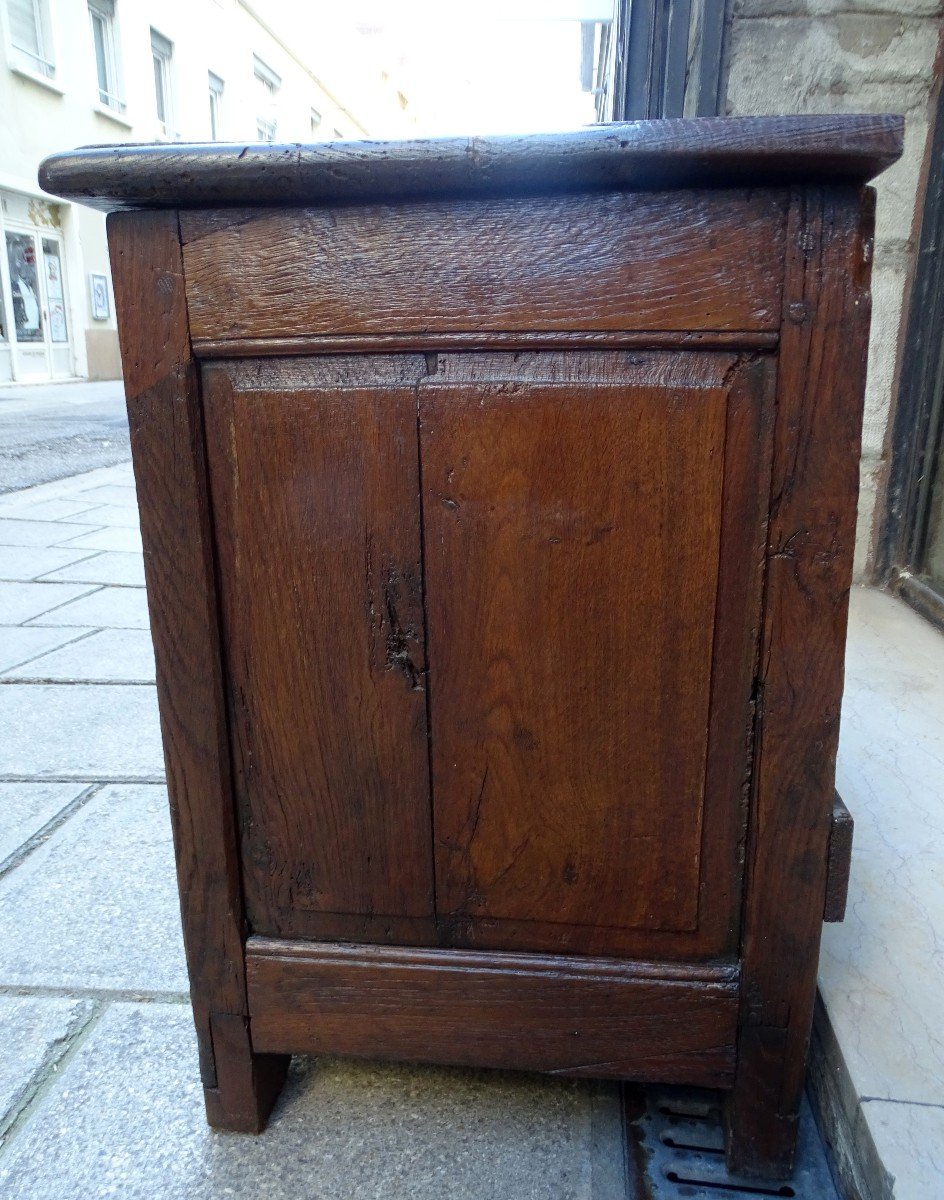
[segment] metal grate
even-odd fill
[[[747,1200],[751,1197],[791,1200],[839,1200],[819,1135],[806,1099],[802,1107],[796,1170],[790,1180],[782,1182],[754,1181],[729,1174],[725,1166],[722,1114],[716,1093],[683,1088],[653,1087],[627,1100],[627,1135],[636,1177],[634,1199],[643,1200]]]

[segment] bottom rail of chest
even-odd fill
[[[731,1087],[735,1065],[738,999],[738,969],[730,966],[689,966],[517,954],[290,941],[255,937],[248,940],[247,961],[252,1050],[263,1053],[311,1053],[537,1071],[570,1076],[605,1077],[722,1087]]]

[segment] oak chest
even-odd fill
[[[141,517],[186,942],[208,1115],[222,1129],[261,1129],[294,1051],[373,1056],[713,1086],[728,1092],[729,1164],[748,1175],[789,1172],[811,1020],[821,921],[843,907],[833,786],[868,327],[873,194],[862,185],[901,153],[897,117],[665,121],[602,127],[567,136],[390,144],[96,148],[47,160],[40,177],[47,190],[106,209]]]

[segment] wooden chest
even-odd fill
[[[862,185],[901,153],[901,121],[888,117],[658,121],[549,137],[393,144],[93,148],[48,160],[40,177],[47,190],[112,211],[109,233],[141,517],[185,934],[209,1121],[230,1130],[262,1128],[293,1052],[360,1055],[703,1085],[728,1092],[729,1164],[747,1175],[789,1172],[811,1020],[821,920],[843,906],[829,863],[847,595],[850,584],[869,305],[873,194]]]

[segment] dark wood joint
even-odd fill
[[[843,922],[846,911],[854,829],[854,819],[838,793],[834,793],[827,857],[826,890],[823,918],[825,922]]]

